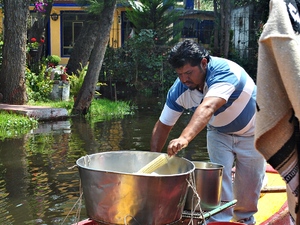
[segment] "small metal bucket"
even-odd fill
[[[218,164],[209,162],[205,162],[193,161],[195,167],[194,174],[196,191],[200,198],[200,205],[202,210],[207,211],[211,210],[219,206],[221,202],[221,193],[222,183],[223,169],[223,165]],[[191,187],[190,189],[189,187],[186,203],[184,208],[187,210],[194,210],[199,211],[199,205],[198,208],[196,206],[199,200]]]
[[[136,172],[144,166],[163,153],[140,151],[116,151],[112,152],[106,152],[85,156],[78,159],[76,163],[79,170],[87,214],[93,220],[110,224],[129,224],[156,225],[167,224],[181,220],[181,218],[188,190],[188,184],[187,180],[190,179],[195,168],[193,163],[183,158],[174,157],[166,164],[155,171],[155,174],[137,174]]]

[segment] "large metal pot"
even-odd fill
[[[202,210],[207,211],[211,210],[219,206],[221,201],[222,178],[223,176],[223,165],[218,164],[209,162],[192,161],[195,165],[194,175],[196,192],[199,196],[201,201],[200,200],[200,205]],[[184,208],[188,210],[194,210],[199,211],[199,205],[197,206],[199,200],[193,189],[189,187],[186,203]]]
[[[155,174],[137,174],[136,172],[148,163],[163,153],[140,151],[116,151],[99,153],[82,157],[76,161],[79,170],[87,214],[92,219],[101,222],[113,224],[131,224],[158,225],[171,223],[180,220],[185,203],[188,187],[187,181],[192,174],[195,168],[193,163],[183,158],[174,157],[166,164],[155,171]]]

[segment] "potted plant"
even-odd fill
[[[42,45],[44,43],[44,39],[42,38],[41,37],[40,41],[36,41],[38,40],[34,37],[33,36],[27,44],[27,50],[31,56],[36,55],[37,52],[40,45]]]
[[[45,60],[47,64],[48,67],[47,70],[48,75],[50,72],[50,79],[53,80],[58,80],[55,77],[55,69],[57,65],[58,65],[61,60],[61,58],[59,56],[55,55],[50,55],[48,56],[47,56],[46,60]]]
[[[67,68],[63,66],[61,66],[60,69],[61,73],[60,71],[60,75],[61,81],[67,81],[68,76],[66,70],[67,72]]]
[[[36,41],[38,40],[34,37],[33,36],[30,40],[30,41],[27,45],[29,49],[29,51],[32,50],[37,50],[39,46],[39,42]]]
[[[61,59],[59,56],[55,55],[50,55],[46,58],[47,64],[48,62],[48,67],[52,67],[53,68],[55,67],[60,63]]]

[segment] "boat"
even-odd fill
[[[258,212],[254,216],[256,220],[256,225],[284,225],[289,224],[289,212],[287,202],[286,185],[280,174],[269,165],[267,165],[265,183],[261,191],[261,194],[258,203]],[[174,225],[186,225],[190,224],[190,220],[193,219],[193,224],[203,224],[203,219],[202,215],[204,215],[204,218],[208,218],[212,215],[222,211],[227,208],[235,205],[236,201],[235,199],[234,201],[220,204],[220,206],[213,210],[208,212],[204,212],[204,214],[200,215],[196,213],[191,216],[187,211],[183,211],[181,220],[177,222],[171,223]],[[108,223],[100,223],[91,219],[85,219],[77,223],[72,224],[75,225],[104,225]],[[237,224],[232,222],[232,225]]]
[[[262,188],[261,194],[260,198],[258,202],[258,212],[254,216],[256,220],[256,224],[263,225],[269,225],[273,224],[280,225],[284,225],[289,224],[289,211],[287,201],[286,186],[285,182],[277,171],[275,170],[268,164],[266,169],[267,185]]]

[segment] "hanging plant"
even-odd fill
[[[44,44],[44,38],[41,38],[38,42],[37,39],[34,37],[33,36],[27,44],[28,51],[32,50],[36,50],[40,47],[39,46]]]

